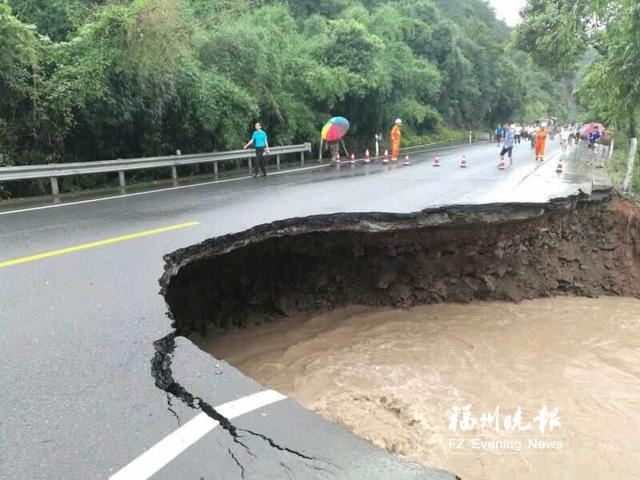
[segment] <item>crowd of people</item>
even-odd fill
[[[554,140],[556,133],[560,138],[561,148],[564,153],[570,145],[578,143],[583,136],[588,143],[588,148],[594,148],[600,141],[604,133],[600,131],[599,125],[595,125],[587,132],[582,133],[578,124],[568,124],[558,127],[554,125],[548,126],[544,124],[535,125],[506,124],[495,129],[495,138],[497,145],[502,147],[500,154],[501,161],[503,163],[506,155],[509,160],[509,167],[513,167],[513,149],[516,144],[520,144],[523,140],[529,141],[537,162],[544,162],[547,138]],[[256,123],[254,131],[250,140],[244,147],[245,149],[253,144],[256,151],[256,158],[253,175],[256,178],[259,174],[266,177],[266,169],[264,163],[264,153],[270,153],[267,135],[263,130],[260,123]],[[390,132],[391,158],[393,162],[397,161],[400,152],[402,120],[397,118]],[[333,157],[339,156],[338,149],[338,142],[331,142],[331,149]]]
[[[530,142],[531,147],[535,153],[535,160],[540,162],[544,161],[547,137],[553,139],[556,133],[554,127],[548,128],[544,125],[532,125],[507,124],[498,127],[495,132],[495,139],[498,146],[503,146],[500,155],[501,161],[504,161],[505,154],[509,159],[509,166],[513,167],[513,148],[515,144],[519,144],[524,140]]]
[[[515,144],[519,144],[524,140],[530,142],[531,148],[534,152],[535,160],[539,162],[543,162],[545,157],[545,152],[547,139],[554,140],[555,136],[559,135],[562,151],[564,152],[573,144],[577,145],[581,139],[588,141],[588,148],[594,148],[600,141],[604,134],[596,124],[587,132],[581,132],[580,126],[576,124],[567,124],[562,126],[538,124],[538,125],[505,124],[496,128],[495,132],[495,139],[499,147],[503,146],[500,155],[502,162],[507,155],[511,166],[513,165],[513,148]]]

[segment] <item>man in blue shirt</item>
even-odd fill
[[[254,144],[256,157],[253,176],[254,178],[258,176],[259,171],[261,171],[263,177],[267,176],[264,161],[264,153],[266,149],[267,154],[271,154],[269,148],[267,134],[263,131],[260,123],[255,123],[255,130],[252,135],[251,139],[244,147],[245,150],[252,144]]]
[[[595,125],[592,130],[592,131],[589,136],[589,140],[590,144],[589,147],[592,148],[594,147],[601,137],[601,134],[597,125]]]
[[[504,140],[503,147],[500,154],[501,160],[504,160],[504,155],[508,154],[510,162],[510,167],[513,167],[513,159],[512,157],[514,144],[515,140],[514,133],[511,129],[510,125],[505,125],[504,132]]]

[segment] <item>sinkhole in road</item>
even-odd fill
[[[640,212],[633,202],[617,196],[599,200],[577,197],[561,199],[545,204],[504,204],[439,208],[406,215],[373,213],[329,215],[286,220],[256,227],[248,231],[209,240],[166,256],[166,270],[161,282],[177,334],[187,336],[204,349],[229,360],[257,380],[283,390],[311,408],[384,447],[414,459],[464,473],[483,471],[481,476],[463,475],[467,479],[498,473],[485,467],[490,464],[504,472],[517,467],[512,458],[532,468],[531,478],[541,473],[524,451],[508,451],[514,445],[499,445],[507,451],[453,452],[468,454],[450,459],[451,445],[442,446],[442,436],[427,411],[446,417],[451,398],[472,399],[493,411],[487,400],[507,398],[506,392],[525,392],[530,403],[568,399],[565,383],[590,387],[564,406],[577,415],[587,415],[589,408],[578,408],[598,397],[593,385],[605,385],[599,392],[617,391],[617,397],[603,408],[624,414],[598,417],[605,427],[628,417],[638,420],[637,371],[639,327],[637,300],[640,295]],[[616,478],[625,478],[638,440],[631,435],[615,449],[616,455],[598,458],[606,465],[613,461],[622,466]],[[510,366],[526,378],[504,380],[478,365],[497,365],[500,358],[503,374]],[[447,374],[476,387],[460,395]],[[564,473],[565,464],[543,461],[540,467],[558,468],[550,474]],[[580,446],[611,449],[604,441]],[[567,434],[572,441],[581,438],[578,427]],[[613,346],[609,352],[595,350],[603,342]],[[500,462],[488,462],[486,455],[498,454]],[[423,361],[422,374],[409,367]],[[584,300],[601,296],[628,297],[611,299]],[[607,360],[599,364],[591,361],[604,355]],[[550,447],[546,454],[565,454]],[[576,449],[567,457],[574,463]],[[489,339],[477,339],[489,331]]]

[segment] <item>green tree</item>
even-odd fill
[[[276,144],[315,140],[324,121],[334,115],[346,115],[352,123],[348,142],[367,144],[375,133],[385,132],[396,117],[405,119],[406,139],[424,140],[449,133],[449,129],[483,128],[494,123],[565,111],[562,83],[532,64],[530,55],[511,46],[511,30],[501,23],[483,0],[308,0],[292,2],[269,0],[0,0],[0,86],[5,94],[0,99],[0,154],[5,162],[24,164],[57,161],[80,161],[163,154],[239,148],[256,120],[262,121]],[[64,180],[68,182],[103,182],[103,178]],[[592,35],[594,48],[607,44]],[[620,22],[620,32],[633,27]]]
[[[640,99],[640,39],[638,35],[640,28],[640,4],[634,0],[530,0],[524,10],[525,21],[519,30],[517,43],[531,52],[536,62],[558,75],[578,72],[581,60],[590,49],[597,54],[582,77],[577,93],[580,103],[587,112],[601,120],[619,126],[631,136],[637,136],[638,106]]]

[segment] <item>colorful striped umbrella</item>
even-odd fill
[[[333,117],[323,126],[322,133],[322,140],[330,142],[337,141],[343,138],[347,132],[350,126],[349,122],[346,118],[342,117]]]

